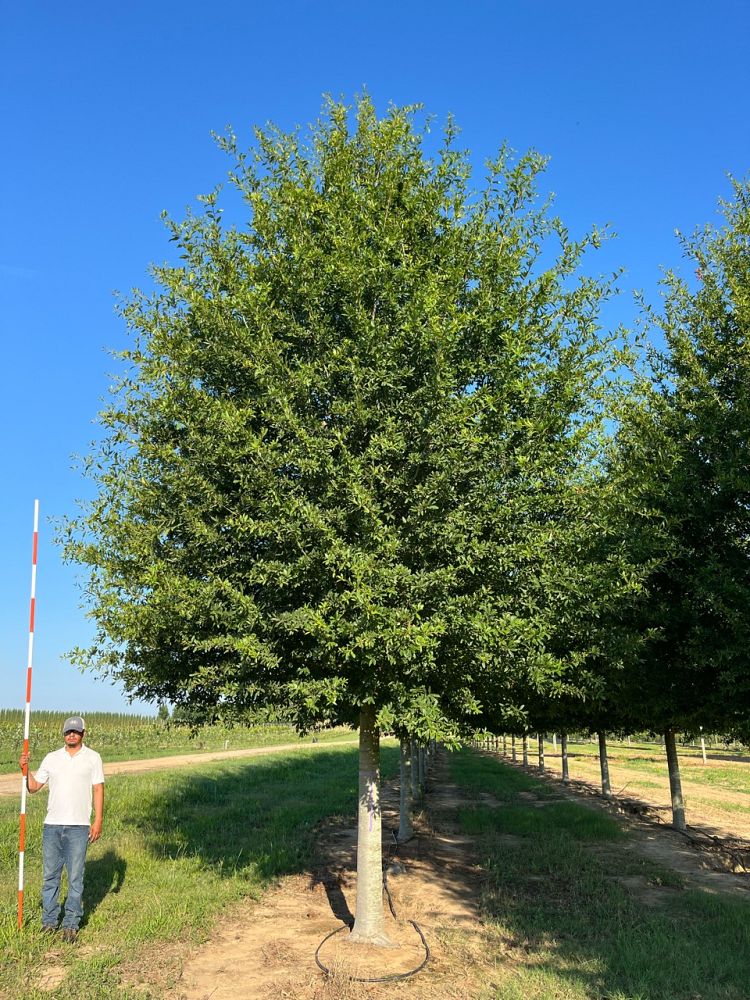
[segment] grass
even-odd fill
[[[34,1000],[91,996],[101,1000],[158,999],[148,986],[127,987],[119,980],[122,967],[137,969],[143,957],[176,941],[200,939],[220,910],[246,897],[259,898],[266,887],[280,876],[302,871],[311,863],[315,824],[331,816],[353,817],[357,794],[357,748],[331,746],[195,768],[115,776],[106,785],[105,835],[88,853],[85,890],[85,945],[62,951],[59,986],[46,992],[40,988],[50,941],[40,933],[41,826],[46,806],[42,796],[30,796],[27,832],[26,924],[20,935],[16,929],[17,802],[0,799],[0,883],[3,887],[0,926],[0,997]],[[398,748],[386,745],[382,749],[382,773],[386,778],[398,769]]]
[[[572,802],[546,802],[548,785],[527,775],[523,791],[536,797],[536,802],[519,803],[518,784],[507,774],[514,771],[500,761],[465,752],[452,758],[452,779],[473,791],[479,774],[492,785],[497,805],[478,805],[459,813],[463,831],[475,835],[487,877],[481,905],[487,929],[487,948],[495,957],[495,969],[488,964],[483,1000],[697,1000],[745,1000],[750,994],[750,909],[746,900],[692,889],[678,889],[683,880],[672,870],[646,862],[629,848],[629,836],[611,816]],[[622,880],[636,875],[635,886]]]

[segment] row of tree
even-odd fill
[[[63,530],[67,557],[88,567],[87,599],[97,638],[78,661],[119,679],[133,695],[227,720],[249,711],[282,714],[304,731],[324,720],[360,728],[358,888],[353,940],[384,941],[380,867],[379,732],[392,730],[403,741],[454,743],[474,727],[518,733],[528,730],[742,730],[747,717],[748,539],[748,188],[737,183],[724,230],[707,230],[683,247],[696,262],[697,286],[668,275],[664,311],[654,317],[668,348],[646,360],[621,331],[604,332],[598,316],[616,281],[583,274],[582,261],[607,235],[595,229],[577,241],[538,199],[539,154],[515,158],[503,148],[477,189],[451,123],[437,145],[414,108],[392,108],[380,119],[366,97],[352,109],[330,101],[309,135],[257,129],[253,148],[243,152],[231,133],[217,140],[234,162],[230,175],[246,213],[232,225],[224,220],[218,189],[202,197],[202,212],[167,222],[180,262],[153,268],[154,292],[134,294],[121,309],[133,335],[110,406],[102,414],[105,434],[88,464],[94,498]]]

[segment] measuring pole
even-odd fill
[[[34,501],[34,522],[32,552],[31,591],[26,684],[26,696],[24,722],[23,752],[28,754],[29,748],[30,716],[35,609],[36,574],[37,564],[39,500]],[[24,883],[25,834],[26,822],[26,803],[28,764],[23,768],[20,813],[19,852],[18,911],[18,929],[21,929],[23,921]]]

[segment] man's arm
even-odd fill
[[[93,842],[99,839],[101,835],[103,822],[104,800],[104,784],[100,783],[93,785],[93,795],[94,819],[90,827],[89,842]]]
[[[21,754],[19,761],[22,771],[26,777],[27,788],[29,792],[34,793],[44,787],[45,782],[38,782],[36,779],[31,773],[28,766],[30,758],[30,754],[27,752]]]

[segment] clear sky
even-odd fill
[[[113,292],[145,284],[148,263],[167,259],[171,248],[159,217],[162,208],[177,216],[224,177],[228,165],[209,137],[229,124],[249,143],[251,125],[271,120],[286,128],[316,119],[324,92],[349,98],[366,88],[379,106],[421,102],[441,120],[453,112],[478,166],[505,141],[520,151],[533,146],[552,158],[544,187],[556,193],[556,209],[574,233],[609,221],[620,237],[594,265],[598,271],[625,267],[617,319],[633,323],[632,292],[637,287],[655,299],[660,266],[682,266],[674,231],[717,220],[717,198],[729,195],[727,171],[744,178],[750,170],[750,57],[750,7],[745,0],[638,0],[617,4],[594,0],[496,0],[492,2],[291,0],[262,4],[248,0],[129,0],[127,4],[4,3],[0,33],[0,98],[2,109],[0,293],[4,383],[0,396],[4,487],[0,493],[0,707],[22,707],[24,701],[33,500],[41,501],[33,707],[64,711],[133,710],[120,689],[69,666],[64,652],[90,636],[73,569],[62,565],[49,520],[71,513],[87,489],[70,456],[86,452],[114,365],[105,350],[125,346],[125,329],[114,313]]]

